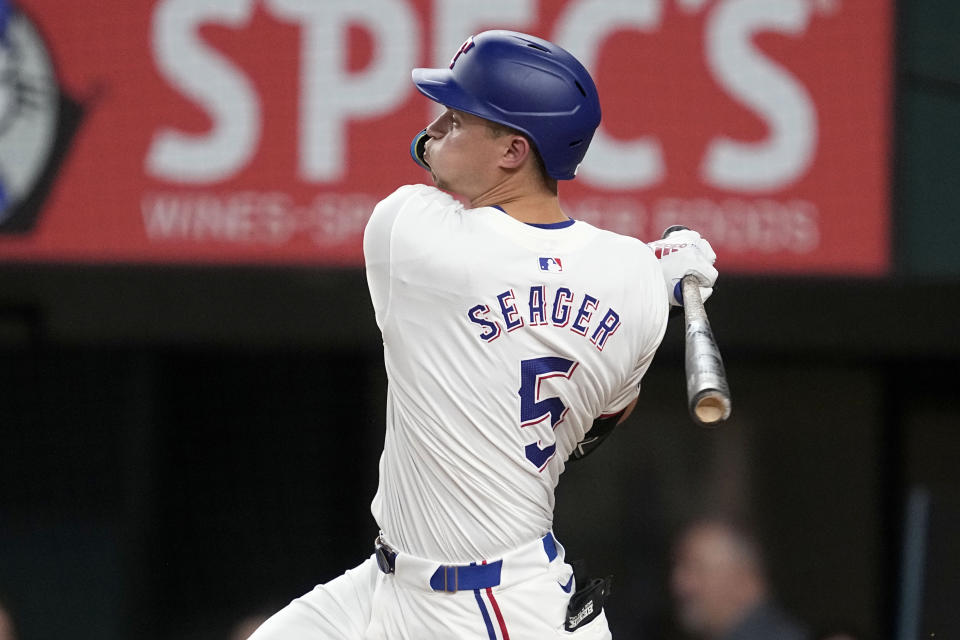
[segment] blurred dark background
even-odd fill
[[[368,512],[382,440],[385,387],[380,344],[361,269],[37,265],[10,262],[0,267],[0,597],[13,613],[22,638],[224,638],[243,615],[274,610],[318,583],[333,578],[368,555],[377,529]],[[709,309],[735,395],[733,418],[719,430],[700,430],[686,416],[680,322],[673,319],[634,416],[596,455],[568,468],[558,494],[556,531],[571,557],[585,557],[594,571],[616,576],[609,614],[615,638],[674,638],[667,584],[671,539],[682,520],[702,507],[720,504],[751,510],[767,546],[773,582],[783,604],[813,627],[844,620],[864,631],[865,638],[893,638],[904,599],[904,543],[911,525],[924,534],[920,637],[960,638],[955,602],[960,595],[960,458],[960,410],[952,397],[960,374],[960,179],[960,11],[953,0],[900,3],[897,20],[893,273],[881,279],[750,277],[723,275]],[[926,519],[906,519],[909,495],[928,498]]]

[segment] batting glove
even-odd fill
[[[716,259],[716,255],[709,242],[694,231],[687,229],[679,229],[671,232],[662,239],[649,243],[658,258],[664,277],[671,306],[682,306],[682,292],[681,281],[685,275],[695,275],[700,285],[701,298],[704,302],[711,296],[718,273],[713,266]]]

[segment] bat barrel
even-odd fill
[[[697,280],[690,276],[683,278],[682,285],[685,318],[686,322],[686,362],[688,402],[691,415],[700,425],[711,426],[727,419],[731,412],[730,392],[722,359],[711,329],[700,295]]]

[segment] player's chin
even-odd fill
[[[449,191],[451,188],[450,184],[440,176],[435,171],[431,169],[430,174],[433,182],[436,187],[440,189]]]

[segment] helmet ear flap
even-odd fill
[[[415,163],[423,169],[430,170],[428,163],[424,160],[425,145],[429,137],[426,129],[424,129],[416,134],[413,139],[410,146],[410,154]]]

